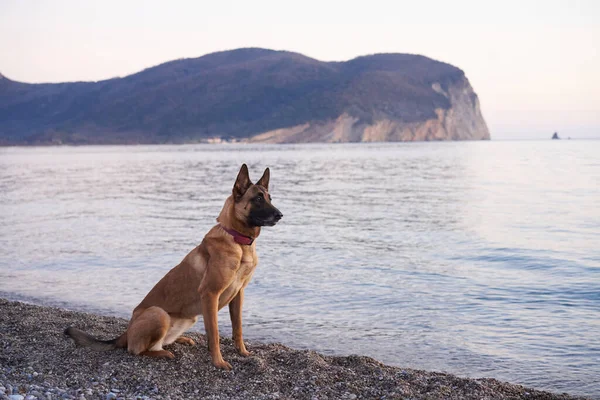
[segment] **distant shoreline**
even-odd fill
[[[168,142],[160,143],[151,142],[147,143],[140,142],[136,143],[44,143],[18,144],[0,144],[0,147],[74,147],[97,146],[174,146],[197,145],[251,145],[258,146],[262,145],[275,146],[313,145],[337,145],[360,144],[379,144],[402,143],[406,144],[415,143],[444,143],[467,142],[488,142],[492,140],[468,139],[462,140],[429,140],[401,141],[365,141],[343,142],[321,142],[317,141],[311,142],[293,142],[283,143],[261,142],[255,142],[247,140],[235,140],[231,141],[227,140],[215,141]],[[534,140],[543,140],[541,139],[531,139]]]
[[[244,141],[199,142],[169,143],[64,143],[58,144],[54,143],[24,144],[0,144],[0,148],[52,148],[105,147],[126,146],[130,147],[149,146],[181,146],[198,145],[217,146],[221,145],[228,146],[228,145],[235,146],[239,145],[248,146],[280,146],[317,145],[356,145],[363,144],[367,145],[386,144],[407,144],[440,143],[457,143],[462,142],[466,143],[479,142],[531,142],[535,141],[544,142],[552,142],[552,140],[547,138],[496,138],[488,140],[448,140],[426,141],[381,141],[359,142],[309,142],[287,143],[267,143]],[[599,141],[600,137],[575,137],[561,142],[577,141],[575,142],[588,141]]]
[[[248,346],[253,355],[247,358],[237,355],[229,338],[220,338],[224,357],[233,364],[234,372],[223,372],[211,366],[204,336],[194,332],[188,334],[198,343],[194,346],[172,345],[168,348],[175,353],[177,359],[170,361],[131,356],[121,349],[108,352],[95,352],[85,348],[78,348],[61,333],[67,325],[77,326],[103,339],[111,338],[123,332],[128,322],[124,319],[33,305],[0,298],[0,344],[4,350],[0,354],[0,399],[7,399],[9,395],[20,395],[29,399],[41,398],[132,399],[173,399],[196,398],[229,399],[327,398],[332,399],[382,398],[391,399],[409,398],[422,399],[527,399],[562,400],[583,398],[540,391],[491,379],[465,379],[449,374],[423,371],[387,366],[371,358],[359,356],[337,357],[326,356],[315,352],[294,350],[279,344],[267,344],[249,341]]]

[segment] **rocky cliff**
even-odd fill
[[[364,123],[360,119],[349,114],[345,113],[334,119],[303,124],[287,128],[278,129],[259,134],[250,138],[249,142],[278,143],[328,142],[357,142],[414,141],[467,140],[490,140],[490,134],[481,112],[477,96],[465,76],[461,81],[452,84],[445,91],[438,82],[432,84],[432,90],[442,94],[450,101],[450,108],[436,108],[434,117],[421,121],[408,122],[388,117],[384,117],[369,123]]]
[[[126,77],[102,81],[52,84],[26,84],[0,76],[0,144],[53,144],[60,143],[83,144],[108,143],[176,143],[227,140],[276,143],[445,140],[478,140],[490,138],[476,95],[462,71],[456,67],[418,55],[402,54],[379,54],[360,57],[344,62],[323,62],[295,53],[252,48],[215,53],[198,58],[172,61]]]

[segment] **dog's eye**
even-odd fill
[[[262,196],[257,196],[255,199],[255,201],[259,203],[263,201],[264,200]]]

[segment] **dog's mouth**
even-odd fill
[[[278,209],[274,213],[267,216],[261,216],[257,215],[251,216],[250,221],[252,225],[257,226],[275,226],[279,220],[284,216]]]
[[[272,217],[268,217],[270,218],[254,218],[251,223],[255,226],[275,226],[280,219],[281,218]]]
[[[270,219],[263,220],[261,226],[275,226],[279,220],[280,219],[272,218],[268,218]]]

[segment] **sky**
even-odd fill
[[[341,61],[368,54],[390,52],[419,54],[452,64],[464,70],[478,96],[493,139],[522,139],[547,138],[556,130],[563,137],[584,138],[589,137],[600,138],[600,0],[506,0],[502,1],[440,0],[341,1],[309,0],[290,2],[279,0],[225,1],[132,1],[0,0],[0,73],[13,80],[34,83],[40,82],[93,81],[127,75],[169,60],[198,57],[212,52],[243,47],[259,47],[298,52],[323,61]]]

